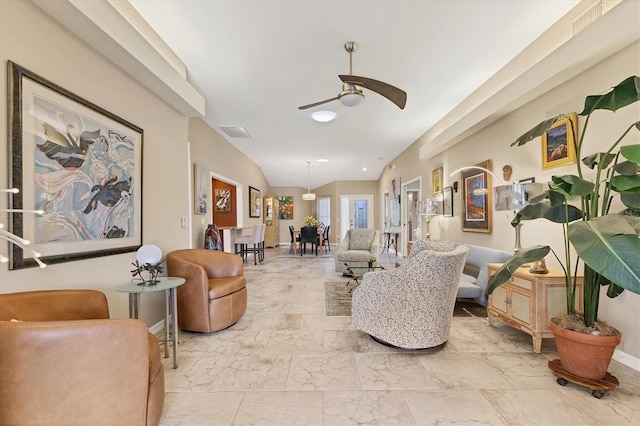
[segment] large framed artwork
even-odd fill
[[[290,220],[294,218],[293,213],[294,212],[293,207],[293,196],[278,196],[278,205],[279,219],[286,220]]]
[[[10,232],[31,241],[31,247],[42,255],[41,259],[48,264],[52,264],[136,251],[142,244],[142,156],[143,130],[137,126],[10,61],[8,65],[9,95],[9,130],[10,186],[20,189],[10,200],[12,209],[42,210],[43,214],[32,215],[10,214]],[[33,259],[24,256],[23,249],[10,244],[10,260],[9,269],[14,270],[38,265]]]
[[[577,132],[577,115],[575,112],[567,115],[567,117],[556,121],[553,126],[543,133],[541,138],[542,146],[542,166],[544,170],[575,163],[576,162],[575,143]]]
[[[194,200],[195,204],[194,209],[195,214],[207,214],[207,206],[208,190],[210,182],[207,169],[203,165],[196,163],[194,166],[194,191],[195,189]]]
[[[259,190],[253,187],[249,186],[249,217],[254,218],[260,218],[260,210],[262,201],[261,200],[261,194]]]
[[[492,229],[491,210],[492,205],[491,196],[492,190],[491,179],[491,175],[483,170],[475,168],[470,168],[461,172],[461,180],[462,185],[461,196],[461,201],[462,231],[473,232],[491,233]],[[475,165],[491,171],[491,162],[488,160]]]

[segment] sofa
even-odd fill
[[[75,424],[98,425],[157,425],[161,417],[164,401],[164,374],[158,341],[143,322],[135,319],[110,319],[106,297],[102,292],[91,290],[50,290],[0,294],[0,424],[39,424],[62,425]]]
[[[440,346],[448,341],[458,285],[468,251],[467,247],[443,241],[426,243],[419,252],[414,253],[408,262],[398,268],[365,273],[361,283],[354,292],[352,298],[352,322],[354,327],[368,334],[376,340],[384,344],[405,349],[426,349]]]
[[[460,242],[454,242],[455,246],[465,245],[469,250],[465,263],[458,287],[457,298],[464,299],[471,299],[483,306],[487,307],[487,300],[485,296],[485,291],[488,284],[488,272],[487,263],[503,263],[512,256],[511,252]],[[420,249],[421,244],[425,240],[418,240],[414,243],[411,254]],[[395,266],[399,266],[409,261],[408,259],[398,259]],[[412,257],[410,253],[409,259]]]
[[[247,298],[246,279],[243,274],[243,261],[240,256],[220,251],[201,249],[183,249],[170,252],[167,256],[167,269],[170,276],[185,278],[185,284],[177,288],[178,325],[181,329],[189,331],[207,333],[218,331],[229,327],[237,322],[246,312]]]
[[[364,229],[351,228],[346,233],[335,252],[335,271],[344,274],[348,272],[345,262],[367,262],[373,259],[377,261],[379,257],[380,243],[380,234],[379,230],[371,229],[368,228]]]

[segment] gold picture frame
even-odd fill
[[[443,177],[443,167],[438,167],[432,171],[432,191],[434,196],[440,195],[442,193]]]
[[[545,170],[570,164],[576,163],[575,142],[577,135],[577,114],[574,112],[555,122],[542,136],[542,168]]]

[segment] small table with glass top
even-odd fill
[[[349,285],[353,281],[355,282],[355,286],[350,289],[350,294],[359,284],[359,280],[363,277],[366,272],[371,272],[377,270],[382,270],[385,268],[374,258],[369,259],[371,260],[365,261],[348,261],[344,263],[347,270],[346,275],[351,278],[346,285]]]
[[[176,288],[185,283],[185,279],[178,277],[157,277],[158,283],[153,285],[139,284],[132,282],[117,286],[114,290],[124,293],[129,293],[129,317],[138,319],[139,315],[140,298],[140,294],[161,291],[165,291],[165,313],[164,322],[165,336],[164,340],[165,354],[165,358],[169,357],[168,349],[169,339],[169,317],[171,314],[172,324],[173,362],[173,369],[178,368],[177,356],[178,334],[178,328]]]

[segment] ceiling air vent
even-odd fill
[[[234,138],[252,138],[252,137],[246,129],[242,126],[220,126],[220,129],[226,133],[229,137]]]
[[[603,15],[604,11],[604,6],[602,1],[599,1],[582,15],[580,17],[573,21],[572,25],[573,27],[573,35],[575,35],[590,25],[597,20]]]

